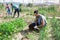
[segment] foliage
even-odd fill
[[[48,12],[55,12],[56,11],[56,7],[54,6],[51,6],[47,7],[43,7],[38,10],[44,10]]]
[[[32,7],[32,4],[30,3],[26,5],[29,7]]]
[[[0,4],[0,9],[4,10],[4,5],[2,4]]]
[[[51,22],[51,24],[53,28],[53,36],[55,39],[56,40],[60,40],[60,20],[59,20],[55,18],[53,18]]]
[[[39,7],[39,9],[38,9],[41,13],[41,14],[45,15],[43,14],[50,13],[56,13],[57,11],[56,7],[54,6],[50,6],[48,7]]]
[[[24,27],[25,25],[26,27],[26,24],[23,19],[24,18],[20,18],[18,19],[17,19],[13,21],[9,22],[5,22],[1,24],[0,25],[0,36],[1,34],[0,39],[2,40],[6,38],[4,37],[8,38],[8,36],[16,32],[21,31]]]
[[[46,27],[40,30],[40,36],[39,40],[49,40],[53,39],[56,40],[60,40],[60,20],[55,18],[54,16],[52,19],[48,19],[48,23]],[[49,38],[50,33],[51,35]],[[49,30],[50,30],[50,31],[49,32]]]
[[[51,20],[47,19],[47,25],[40,29],[39,36],[40,34],[39,40],[49,40],[49,36],[48,38],[49,34],[49,31],[47,31],[51,28],[50,25],[50,21]]]
[[[22,8],[20,7],[24,4],[20,4],[19,6],[20,8],[20,12],[22,12]]]

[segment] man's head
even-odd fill
[[[38,10],[35,10],[34,13],[35,16],[38,16]]]

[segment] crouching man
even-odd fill
[[[34,30],[35,28],[36,25],[38,29],[39,26],[41,28],[45,26],[46,26],[46,18],[42,15],[38,13],[38,10],[36,10],[35,9],[34,14],[36,18],[36,20],[32,23],[29,25],[29,30]]]

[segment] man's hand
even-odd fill
[[[36,28],[37,28],[37,26],[33,27]]]

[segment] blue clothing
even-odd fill
[[[19,10],[20,12],[19,8],[19,4],[18,3],[14,3],[12,6],[12,9],[13,7],[15,11],[14,12],[13,18],[15,15],[17,11],[18,14],[18,18],[19,16]]]
[[[11,6],[15,9],[19,9],[19,4],[17,3],[15,3]]]
[[[7,13],[10,15],[12,15],[10,8],[7,8]]]

